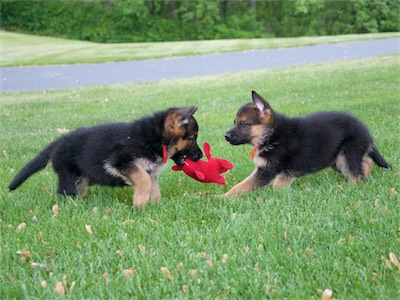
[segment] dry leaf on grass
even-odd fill
[[[70,295],[71,294],[74,287],[76,283],[77,282],[73,281],[70,286],[69,291]]]
[[[288,233],[285,229],[284,234],[284,238],[287,242],[288,238]]]
[[[201,253],[197,253],[197,256],[201,258],[207,258],[209,255],[205,252],[199,252]]]
[[[106,286],[110,285],[109,284],[109,279],[108,272],[106,272],[101,276],[104,278]]]
[[[268,285],[271,279],[271,276],[269,272],[267,271],[264,273],[268,281]]]
[[[58,280],[55,284],[55,288],[54,288],[56,293],[61,296],[65,296],[65,289],[63,283],[59,281]]]
[[[56,204],[52,206],[52,212],[53,218],[57,217],[59,213],[59,206]]]
[[[44,240],[43,232],[41,230],[38,234],[38,237],[40,241],[41,241],[44,246],[46,243]]]
[[[322,298],[320,299],[325,300],[331,300],[332,298],[332,291],[328,289],[325,289],[322,294]]]
[[[9,159],[9,156],[6,150],[4,150],[2,151],[4,158]]]
[[[131,268],[123,270],[123,272],[122,272],[125,277],[127,280],[134,276],[136,272],[134,268]]]
[[[397,258],[395,254],[392,252],[390,254],[389,252],[389,257],[390,261],[399,269],[400,272],[400,263]]]
[[[87,233],[92,234],[93,234],[92,230],[90,225],[86,224],[85,223],[85,228],[87,232]]]
[[[139,244],[138,247],[140,251],[140,252],[144,252],[146,249],[146,248],[143,244]]]
[[[66,275],[63,275],[63,279],[62,277],[64,288],[67,289],[67,279]]]
[[[345,242],[345,238],[340,238],[337,242],[339,245],[344,243]]]
[[[182,288],[182,292],[184,292],[184,293],[188,291],[189,289],[190,288],[186,285],[183,285]]]
[[[391,270],[393,269],[391,263],[386,257],[382,256],[381,257],[381,258],[384,262],[387,268]]]
[[[21,261],[23,261],[30,260],[32,257],[32,253],[30,251],[24,250],[19,250],[15,252],[20,256]]]
[[[167,267],[161,267],[160,269],[162,273],[166,275],[171,282],[173,279],[173,277],[170,271]]]
[[[253,269],[254,271],[259,272],[260,272],[259,263],[258,262],[254,265]]]
[[[57,294],[63,297],[64,295],[65,297],[66,292],[69,292],[70,295],[76,283],[74,280],[70,285],[69,290],[68,289],[67,277],[65,274],[62,279],[62,281],[57,281],[54,289]],[[51,273],[50,274],[51,276]]]
[[[226,264],[225,263],[227,262],[228,258],[228,254],[223,254],[222,261],[222,263]]]
[[[181,272],[183,268],[183,264],[181,261],[179,264],[178,262],[177,268],[178,272]]]
[[[18,225],[16,230],[19,231],[24,230],[22,229],[26,228],[27,224],[26,223],[22,223]]]
[[[130,219],[128,220],[127,220],[122,223],[124,226],[136,223],[136,221],[131,219]]]
[[[57,132],[61,134],[67,133],[70,131],[65,127],[61,128],[57,128]]]
[[[188,274],[190,275],[188,276],[192,279],[196,276],[197,272],[197,270],[193,269],[191,269]]]

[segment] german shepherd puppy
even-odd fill
[[[250,176],[230,189],[224,196],[230,196],[247,192],[255,188],[264,186],[272,182],[275,189],[288,186],[293,182],[294,178],[318,171],[328,167],[332,167],[341,172],[353,183],[365,178],[371,173],[373,162],[383,168],[391,168],[378,151],[368,130],[359,120],[348,114],[341,112],[319,112],[300,118],[290,118],[275,112],[267,102],[253,90],[252,95],[253,102],[244,105],[238,110],[233,128],[226,132],[225,139],[233,145],[248,144],[257,147],[258,153],[255,161],[256,169]]]
[[[143,207],[150,200],[159,201],[161,197],[158,181],[158,177],[167,159],[172,158],[176,164],[183,165],[185,156],[197,162],[203,154],[197,144],[198,125],[193,115],[198,107],[191,107],[171,108],[137,120],[129,123],[112,123],[99,125],[92,127],[80,128],[59,138],[48,146],[23,168],[19,172],[9,186],[10,191],[17,189],[29,176],[42,169],[50,162],[58,176],[58,194],[68,196],[85,196],[87,187],[93,184],[97,184],[105,186],[123,186],[130,185],[134,187],[133,205],[137,208]]]

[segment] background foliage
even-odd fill
[[[223,0],[197,0],[193,1],[177,0],[132,0],[128,1],[116,0],[91,0],[67,1],[45,0],[37,1],[27,0],[5,0],[0,3],[1,17],[1,27],[5,30],[101,42],[138,42],[242,38],[305,36],[386,32],[399,30],[399,22],[400,2],[395,0],[357,0],[347,1],[325,0],[262,1],[252,0],[239,0],[235,1]]]

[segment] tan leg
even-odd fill
[[[282,188],[288,187],[294,180],[294,178],[286,174],[282,173],[281,173],[277,175],[273,183],[273,188],[276,190]]]
[[[133,185],[135,190],[134,189],[133,204],[135,208],[141,208],[146,205],[149,201],[152,184],[151,179],[148,173],[140,169],[136,169],[129,174],[129,178]]]
[[[87,190],[90,184],[90,180],[87,178],[81,178],[77,183],[77,194],[81,197],[85,197],[87,193]]]
[[[159,187],[158,180],[157,176],[151,176],[151,186],[150,195],[150,199],[156,202],[160,201],[161,197],[161,195]]]
[[[255,175],[256,171],[253,172],[253,173],[241,182],[232,187],[228,192],[223,195],[226,197],[230,197],[239,194],[244,194],[252,190],[256,187],[255,179]]]
[[[369,176],[371,174],[373,166],[373,160],[368,156],[364,156],[362,162],[362,172],[365,177]]]
[[[357,183],[359,180],[360,179],[356,176],[352,175],[347,165],[347,161],[346,156],[341,153],[340,153],[337,158],[336,161],[336,168],[341,171],[343,175],[347,177],[349,182],[353,184]]]

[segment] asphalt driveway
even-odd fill
[[[229,72],[236,72],[316,63],[363,58],[400,53],[400,38],[392,38],[390,39],[372,40],[312,46],[276,49],[257,50],[240,52],[223,53],[175,58],[156,59],[139,61],[49,66],[11,67],[0,68],[1,86],[1,92],[30,91],[39,91],[77,87],[159,81],[164,80],[213,75]]]

